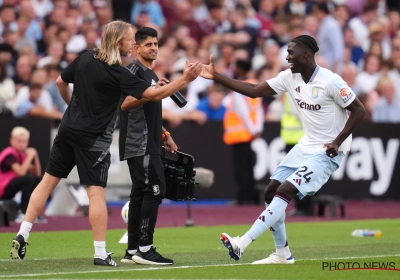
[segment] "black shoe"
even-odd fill
[[[125,249],[126,253],[125,251],[125,256],[121,259],[121,263],[130,263],[134,264],[136,263],[132,260],[133,254],[130,254],[127,249],[126,251]]]
[[[145,252],[141,252],[139,249],[137,252],[132,258],[132,260],[136,263],[140,264],[157,265],[171,265],[173,264],[173,260],[166,258],[162,256],[155,250],[156,248],[152,246],[149,251]]]
[[[112,260],[111,256],[112,252],[107,252],[107,257],[104,259],[100,257],[101,256],[95,254],[94,259],[94,265],[108,266],[112,266],[116,267],[120,266],[113,260]]]
[[[13,239],[10,254],[11,258],[14,259],[22,260],[25,256],[26,252],[26,245],[30,245],[26,242],[25,242],[24,238],[22,235],[18,235]]]

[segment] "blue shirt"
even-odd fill
[[[381,98],[373,108],[372,119],[373,122],[399,123],[400,123],[400,102],[395,96],[393,99],[392,105],[388,103],[386,98]]]
[[[224,115],[226,110],[225,106],[221,105],[219,108],[215,109],[214,109],[209,106],[208,99],[206,98],[202,98],[204,99],[201,99],[197,107],[197,109],[203,112],[207,115],[207,120],[219,120],[217,121],[223,120]]]
[[[31,109],[35,106],[34,103],[29,100],[23,100],[19,105],[14,114],[14,115],[16,118],[20,118],[27,117],[28,114]]]
[[[319,50],[319,54],[324,57],[327,61],[328,65],[327,69],[331,69],[335,62],[340,64],[343,60],[344,48],[344,43],[343,34],[341,28],[336,20],[329,14],[321,23],[319,29],[317,39],[320,51]]]
[[[159,27],[163,27],[165,23],[164,17],[161,8],[158,3],[154,2],[155,1],[150,1],[144,4],[141,3],[136,1],[132,8],[131,13],[131,22],[135,23],[136,21],[137,16],[139,15],[141,11],[145,11],[149,14],[151,22],[152,22],[159,26]]]

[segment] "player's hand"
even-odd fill
[[[166,151],[172,154],[175,154],[178,149],[178,148],[173,139],[170,135],[167,135],[164,140],[164,147]]]
[[[165,85],[169,83],[169,80],[164,77],[162,77],[157,83],[155,86],[155,88],[158,88]]]
[[[189,63],[186,59],[186,64],[184,68],[184,72],[182,77],[183,77],[186,82],[190,82],[197,78],[202,70],[202,64],[198,61],[194,63]]]
[[[326,148],[326,154],[330,157],[332,158],[338,155],[339,145],[335,144],[337,143],[331,142],[333,143],[326,144],[325,143],[323,147]]]
[[[210,63],[207,65],[202,65],[202,70],[200,74],[201,77],[212,80],[214,79],[215,71],[213,61],[213,55],[211,55],[210,58]]]

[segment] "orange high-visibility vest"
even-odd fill
[[[224,132],[223,139],[226,145],[230,145],[240,143],[249,142],[254,138],[250,132],[246,127],[244,122],[239,116],[233,109],[233,101],[231,100],[227,107],[224,117],[223,123],[224,127]],[[245,98],[247,105],[249,108],[249,115],[248,117],[255,125],[257,120],[257,113],[258,109],[261,105],[261,98],[251,98],[246,96]],[[251,80],[245,80],[244,82],[254,83],[257,81]],[[233,92],[230,94],[233,95]]]

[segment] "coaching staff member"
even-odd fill
[[[132,182],[132,187],[130,197],[128,227],[128,248],[121,262],[128,263],[136,263],[154,265],[173,265],[173,260],[165,258],[156,251],[153,245],[153,236],[158,214],[158,210],[166,191],[166,185],[161,154],[163,144],[168,152],[173,153],[178,149],[171,136],[162,126],[162,101],[136,100],[131,97],[127,97],[121,106],[122,110],[120,117],[120,136],[119,140],[120,154],[120,160],[127,160]],[[152,68],[152,64],[157,57],[158,49],[158,35],[155,29],[148,27],[143,27],[135,33],[137,59],[127,66],[133,75],[147,81],[152,86],[166,91],[168,80],[163,77],[160,81]]]
[[[65,102],[69,105],[62,119],[57,136],[54,141],[45,175],[31,196],[25,218],[17,235],[12,242],[12,246],[10,254],[13,259],[23,259],[25,255],[27,242],[33,221],[42,211],[49,196],[62,178],[66,178],[76,164],[81,184],[86,186],[89,199],[89,220],[92,227],[95,251],[94,260],[94,265],[117,266],[106,249],[107,212],[105,198],[105,190],[110,162],[109,146],[111,144],[117,109],[121,99],[128,95],[132,95],[139,99],[143,97],[153,100],[159,100],[173,93],[188,80],[196,78],[201,67],[199,63],[191,64],[186,74],[186,80],[168,85],[170,91],[160,91],[149,87],[148,83],[131,75],[127,69],[121,66],[121,56],[130,56],[134,43],[134,36],[131,25],[122,21],[113,21],[106,25],[102,35],[100,48],[93,50],[88,50],[81,52],[76,60],[69,65],[56,81],[59,91]],[[70,93],[68,83],[74,83],[74,89],[72,97]]]

